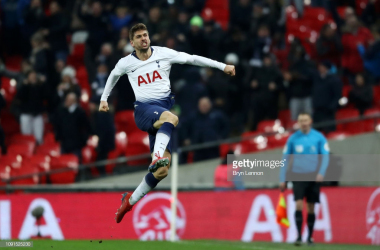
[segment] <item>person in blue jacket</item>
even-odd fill
[[[310,246],[314,244],[312,237],[315,220],[314,205],[319,202],[320,188],[320,184],[323,180],[329,163],[329,146],[327,141],[323,134],[312,128],[312,119],[310,114],[306,113],[301,113],[298,117],[298,122],[300,129],[291,136],[289,138],[283,151],[284,166],[280,169],[280,188],[282,192],[285,188],[285,181],[291,179],[293,182],[293,188],[294,198],[296,202],[295,220],[298,232],[298,237],[295,243],[297,246],[301,245],[302,226],[303,220],[302,214],[304,197],[306,198],[308,215],[307,222],[309,233],[307,241]],[[292,166],[287,179],[287,168],[289,163],[292,157]]]

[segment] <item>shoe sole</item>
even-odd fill
[[[156,172],[158,168],[166,166],[169,164],[169,159],[167,158],[163,158],[165,159],[159,159],[156,163],[155,165],[151,166],[149,166],[148,171],[152,173]]]

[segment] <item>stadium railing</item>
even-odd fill
[[[27,190],[31,192],[36,191],[58,192],[66,190],[79,191],[88,191],[92,190],[97,191],[103,191],[112,189],[112,191],[125,190],[125,186],[121,187],[118,187],[114,185],[108,187],[107,185],[97,186],[98,185],[90,186],[83,186],[72,184],[36,185],[10,185],[12,181],[30,178],[34,176],[41,176],[72,171],[72,168],[65,168],[57,169],[44,172],[36,173],[3,179],[0,180],[7,185],[0,186],[0,190],[4,190],[7,192],[11,192],[15,190]],[[219,140],[205,143],[180,147],[176,148],[177,157],[182,153],[205,149],[218,146],[222,144],[231,144],[253,139],[260,135],[265,136],[270,136],[279,133],[277,132],[260,133],[250,136],[239,136],[223,140]],[[86,169],[103,167],[108,164],[125,164],[131,161],[145,159],[152,156],[148,153],[139,155],[127,157],[121,157],[114,159],[104,160],[86,164],[79,165],[77,169],[78,173]],[[344,124],[373,119],[380,119],[380,114],[375,114],[371,115],[367,115],[359,117],[336,120],[314,124],[314,128],[318,129],[323,127]],[[374,132],[380,132],[380,125],[374,122]],[[211,189],[214,187],[199,187],[199,189]],[[290,129],[283,132],[293,132],[297,129]],[[178,165],[178,158],[177,163]]]

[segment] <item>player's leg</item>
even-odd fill
[[[179,120],[177,116],[173,114],[169,111],[164,111],[160,116],[159,120],[154,123],[153,126],[157,131],[155,138],[155,140],[151,165],[149,167],[149,172],[155,172],[159,167],[165,166],[169,164],[169,159],[166,157],[164,157],[164,153],[167,147],[171,137],[172,132],[177,125]]]
[[[315,213],[314,211],[315,203],[319,203],[320,187],[319,183],[315,182],[309,182],[309,186],[307,190],[306,196],[307,206],[307,215],[308,213],[307,220],[307,224],[309,233],[308,238],[307,240],[309,245],[314,245],[313,238],[312,238],[315,221]]]
[[[156,187],[158,183],[168,175],[169,167],[170,167],[170,163],[166,166],[164,166],[157,169],[154,173],[150,172],[144,176],[141,183],[139,185],[129,198],[129,202],[132,206],[135,204],[149,192]],[[170,151],[166,150],[163,155],[163,156],[168,158],[170,161],[171,157]]]
[[[293,185],[294,199],[296,203],[295,220],[298,233],[298,235],[297,239],[295,243],[296,246],[300,246],[302,242],[302,230],[303,218],[302,214],[303,206],[303,201],[305,194],[305,182],[293,182]]]

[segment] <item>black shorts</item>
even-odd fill
[[[293,181],[293,186],[294,200],[303,200],[306,196],[306,201],[309,203],[319,203],[320,189],[320,183],[315,182],[299,181]]]

